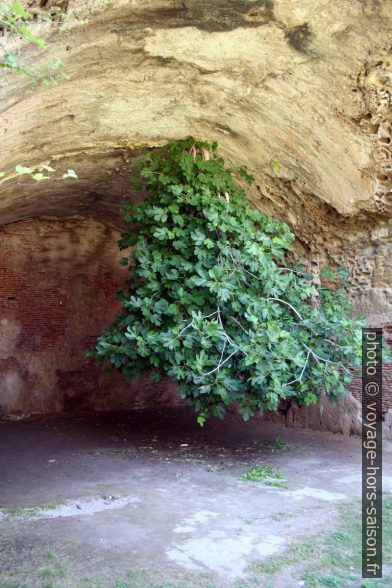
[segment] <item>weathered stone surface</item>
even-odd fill
[[[391,120],[392,60],[390,43],[391,13],[389,0],[321,0],[316,3],[300,0],[120,0],[114,3],[106,0],[45,1],[44,6],[54,14],[66,11],[68,30],[58,36],[55,25],[36,22],[37,32],[47,38],[50,49],[44,56],[31,45],[23,49],[26,59],[35,65],[60,56],[71,79],[53,86],[33,86],[23,79],[3,70],[0,92],[0,122],[1,168],[8,175],[0,181],[0,223],[4,225],[28,218],[86,218],[119,228],[118,205],[126,198],[135,198],[128,187],[129,170],[141,147],[152,147],[189,134],[219,142],[222,154],[234,168],[246,164],[257,181],[248,196],[256,206],[290,224],[298,237],[297,253],[315,265],[348,266],[353,299],[374,325],[392,325],[391,158]],[[77,170],[79,180],[52,180],[34,185],[13,173],[16,164],[36,166],[50,164],[61,174],[69,168]],[[280,171],[274,171],[272,161],[280,161]],[[30,0],[27,4],[32,8],[43,3]],[[1,321],[15,320],[7,314],[0,316]],[[2,330],[12,328],[2,322]]]

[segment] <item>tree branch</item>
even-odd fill
[[[271,300],[279,302],[286,305],[287,306],[298,316],[300,320],[304,320],[303,319],[300,313],[289,303],[281,299],[273,297],[270,297],[266,299],[269,300]]]

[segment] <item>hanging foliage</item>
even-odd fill
[[[178,382],[181,396],[189,401],[199,413],[198,421],[202,425],[210,415],[223,417],[227,406],[237,402],[245,420],[258,409],[277,410],[282,400],[294,400],[301,405],[315,404],[324,390],[332,401],[344,394],[351,377],[347,367],[358,363],[360,356],[360,321],[350,319],[351,307],[344,289],[332,290],[314,284],[311,276],[299,266],[290,266],[285,259],[295,238],[288,227],[251,208],[241,190],[217,153],[217,145],[188,140],[173,142],[150,153],[139,162],[139,173],[133,178],[149,196],[135,207],[127,203],[122,210],[126,227],[119,244],[120,248],[131,252],[121,262],[129,267],[129,279],[118,293],[124,310],[100,338],[90,354],[99,360],[107,360],[128,379],[149,372],[154,379],[166,375]],[[240,173],[250,183],[254,180],[243,168]]]

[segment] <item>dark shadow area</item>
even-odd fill
[[[329,441],[328,452],[335,450],[336,444],[357,447],[359,440],[336,435],[303,430],[286,429],[280,425],[263,423],[257,418],[245,423],[239,415],[228,414],[224,421],[211,418],[202,429],[196,422],[196,413],[189,407],[172,408],[140,411],[79,413],[37,417],[16,422],[0,421],[0,507],[18,504],[32,505],[58,498],[66,493],[71,497],[78,494],[81,485],[85,487],[99,483],[119,484],[130,476],[137,477],[139,469],[154,467],[157,477],[176,476],[178,469],[196,474],[200,471],[221,472],[246,467],[261,460],[271,463],[283,455],[294,457],[298,452],[298,442],[307,444],[310,439],[325,450]],[[264,451],[265,446],[277,439],[283,440],[283,446]],[[88,493],[96,491],[90,488]]]

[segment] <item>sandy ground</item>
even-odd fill
[[[0,422],[0,587],[11,587],[163,587],[202,586],[207,588],[259,585],[251,574],[252,564],[285,554],[296,542],[326,530],[333,530],[345,505],[356,503],[360,497],[361,456],[359,439],[303,430],[297,431],[253,421],[244,424],[237,416],[229,416],[225,422],[212,420],[202,429],[196,424],[194,411],[181,408],[165,412],[106,413],[49,417],[17,422]],[[260,482],[247,481],[241,477],[255,465],[271,465],[281,478],[268,478]],[[384,491],[392,491],[392,444],[384,443]],[[311,585],[291,574],[268,585],[286,588]],[[284,442],[273,442],[278,435]]]

